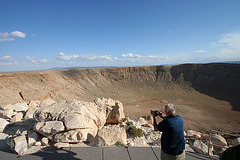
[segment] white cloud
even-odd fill
[[[207,53],[207,51],[203,50],[197,50],[193,52],[200,53]]]
[[[97,56],[98,59],[103,60],[112,60],[112,59],[111,55],[105,55],[103,56]]]
[[[25,33],[18,31],[14,31],[10,33],[7,32],[3,33],[0,32],[0,41],[3,41],[1,42],[6,41],[10,41],[15,40],[15,37],[24,38],[26,37],[26,33]]]
[[[86,60],[97,60],[95,61],[102,60],[112,60],[113,58],[112,59],[111,55],[96,56],[91,54],[86,54],[88,55],[80,55],[79,57]]]
[[[153,55],[147,55],[149,56],[144,56],[144,58],[154,59],[158,59],[167,60],[169,59],[168,55],[159,56]]]
[[[65,55],[65,54],[61,52],[55,55],[55,56],[60,59],[63,60],[69,60],[76,59],[80,56],[78,55],[74,55],[76,54],[72,55]]]
[[[55,55],[58,59],[65,60],[74,60],[79,58],[85,60],[95,61],[102,60],[111,60],[114,59],[110,56],[112,55],[95,56],[97,55],[89,54],[83,55],[75,54],[65,55],[65,54],[61,52]]]
[[[35,59],[37,58],[35,57],[31,57],[27,56],[26,59],[27,59],[33,63],[36,63]]]
[[[0,61],[4,62],[8,62],[13,60],[13,58],[11,56],[7,55],[0,57]]]
[[[129,53],[127,54],[122,54],[122,57],[127,58],[141,58],[142,56],[137,54]]]
[[[232,34],[228,34],[222,35],[222,36],[219,40],[219,41],[215,43],[210,43],[213,45],[211,46],[215,48],[219,51],[215,55],[217,58],[225,60],[240,60],[240,33],[230,33]]]
[[[79,56],[83,59],[88,60],[95,60],[96,58],[96,56],[91,54],[86,54],[88,55],[83,55]]]
[[[15,32],[11,32],[9,35],[13,37],[16,37],[25,38],[26,34],[22,32],[18,31],[13,31]]]
[[[1,57],[0,58],[0,65],[2,66],[4,66],[9,65],[7,66],[11,65],[15,65],[19,63],[11,57],[12,56],[6,55]]]
[[[240,50],[240,33],[234,33],[232,34],[227,34],[223,35],[221,39],[220,38],[219,43],[224,44],[227,46],[228,46],[232,49],[236,49]]]
[[[47,59],[41,59],[40,62],[43,63],[47,63]]]

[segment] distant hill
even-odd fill
[[[59,70],[72,69],[76,69],[74,68],[79,69],[83,69],[96,68],[115,68],[115,66],[94,66],[92,67],[58,67],[47,69],[48,70]]]

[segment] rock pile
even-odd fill
[[[121,102],[108,98],[98,98],[91,102],[72,100],[57,102],[53,100],[49,99],[42,101],[32,101],[28,103],[22,103],[5,105],[0,108],[0,144],[1,148],[13,149],[16,153],[21,155],[29,153],[33,148],[40,149],[49,145],[53,145],[57,147],[65,147],[77,145],[84,146],[115,146],[146,147],[148,146],[161,147],[161,132],[153,131],[152,118],[149,116],[141,117],[135,120],[131,120],[125,117],[123,110],[123,106]],[[208,150],[207,142],[209,139],[208,135],[191,130],[185,131],[186,143],[186,150],[189,151],[207,154]],[[211,138],[211,143],[224,146],[223,148],[211,148],[210,154],[218,154],[231,145],[240,145],[239,138],[228,144],[222,136],[213,134]]]

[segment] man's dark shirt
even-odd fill
[[[169,154],[173,155],[177,155],[182,154],[185,148],[185,141],[183,133],[183,119],[178,115],[172,115],[170,116],[169,116],[165,119],[162,121],[156,126],[159,131],[163,132],[161,138],[161,144],[163,152]]]

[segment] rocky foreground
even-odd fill
[[[31,101],[27,103],[8,104],[1,107],[0,110],[0,144],[1,148],[6,148],[14,150],[18,155],[28,154],[39,150],[47,146],[55,145],[55,147],[84,146],[117,146],[140,147],[144,147],[151,146],[160,147],[161,136],[161,132],[153,131],[152,121],[152,117],[148,116],[133,120],[126,118],[123,109],[123,104],[119,101],[108,98],[97,98],[92,102],[72,100],[57,102],[51,99],[49,99],[42,101]],[[205,134],[191,130],[185,131],[186,143],[186,151],[197,152],[207,154],[208,152],[208,148],[207,143],[209,139],[208,134]],[[229,140],[217,134],[212,134],[211,139],[212,144],[224,146],[222,147],[210,147],[210,155],[219,155],[222,151],[230,146],[240,144],[240,138]]]

